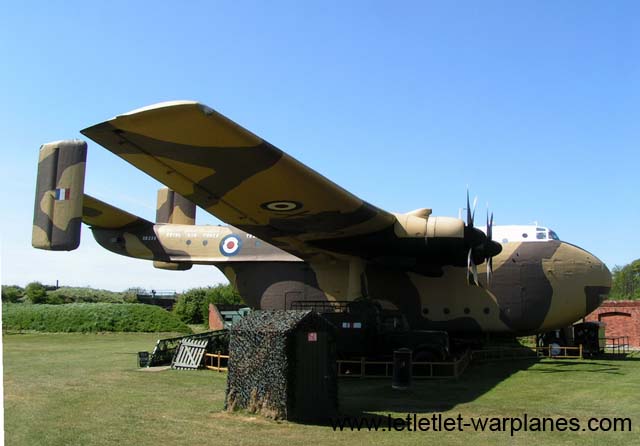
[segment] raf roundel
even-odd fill
[[[239,236],[234,234],[230,234],[221,240],[219,248],[221,253],[225,256],[233,256],[237,254],[241,248],[242,242]]]
[[[276,212],[288,212],[296,210],[302,208],[302,203],[294,201],[270,201],[272,202],[267,202],[260,205],[263,209]]]

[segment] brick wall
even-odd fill
[[[213,331],[214,330],[222,330],[224,327],[224,322],[220,313],[217,308],[214,304],[210,303],[209,306],[209,329]]]
[[[631,347],[640,347],[640,301],[607,301],[605,300],[597,309],[585,317],[585,321],[597,321],[606,323],[606,337],[617,336],[629,336],[629,342]]]

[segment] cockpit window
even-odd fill
[[[547,236],[546,232],[537,232],[536,234],[536,238],[539,240],[544,240],[548,237]]]
[[[549,237],[554,240],[560,240],[556,233],[554,231],[550,230],[549,231]]]

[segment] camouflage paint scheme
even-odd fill
[[[210,264],[220,269],[251,306],[266,308],[290,308],[291,302],[303,300],[351,300],[364,297],[381,300],[402,310],[414,328],[443,329],[455,332],[486,332],[533,333],[566,326],[593,310],[608,292],[611,280],[607,267],[590,253],[564,242],[552,240],[542,243],[519,242],[498,244],[489,240],[482,232],[458,219],[432,216],[428,208],[404,214],[389,213],[359,199],[285,153],[204,105],[184,101],[160,104],[129,112],[81,132],[170,188],[159,190],[157,222],[153,224],[85,195],[82,221],[91,226],[96,240],[107,249],[120,254],[154,261],[154,266],[169,269],[188,269],[194,264]],[[226,222],[231,226],[194,226],[193,203]],[[480,285],[472,286],[467,283],[467,264],[469,255],[480,268]],[[485,280],[486,257],[493,257],[493,275],[490,285]]]
[[[40,147],[34,211],[34,218],[32,234],[32,242],[33,246],[40,249],[59,250],[73,250],[78,247],[80,239],[82,208],[81,200],[83,195],[87,147],[86,142],[74,140],[72,141],[58,141],[46,144]]]

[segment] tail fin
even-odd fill
[[[78,140],[52,142],[42,145],[40,149],[37,179],[32,236],[32,246],[39,249],[62,251],[63,250],[73,250],[79,247],[83,204],[83,195],[87,147],[86,142]]]
[[[194,225],[195,221],[196,205],[171,189],[165,187],[158,190],[157,198],[156,221],[158,223]],[[182,271],[190,269],[193,264],[186,262],[176,262],[154,261],[153,266],[158,269]]]
[[[194,225],[195,221],[196,207],[194,203],[188,200],[179,194],[168,188],[162,188],[158,190],[157,200],[156,223],[164,223]]]

